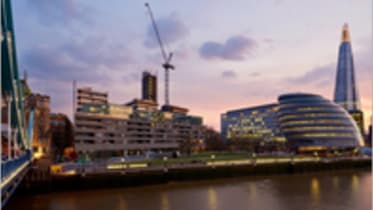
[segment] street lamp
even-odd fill
[[[252,160],[254,167],[256,164],[256,155],[255,151],[252,155]]]
[[[164,172],[167,172],[168,171],[167,167],[167,163],[168,157],[166,156],[163,157],[164,165]]]
[[[210,157],[212,161],[212,165],[213,169],[215,166],[214,162],[215,158],[215,155],[213,153]]]
[[[125,159],[123,156],[121,159],[121,164],[122,172],[120,173],[125,174],[126,173],[125,168]]]

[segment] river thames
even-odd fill
[[[6,206],[5,210],[19,210],[23,209],[32,210],[142,210],[148,209],[153,210],[245,210],[249,209],[272,210],[325,210],[370,210],[372,194],[372,175],[370,170],[357,170],[355,171],[341,171],[301,174],[265,176],[209,180],[205,181],[196,181],[162,184],[149,186],[83,191],[68,192],[21,196],[17,194]]]

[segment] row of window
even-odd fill
[[[343,117],[345,115],[342,113],[332,113],[334,114],[328,113],[311,113],[307,114],[298,114],[286,115],[279,118],[280,121],[286,120],[286,119],[303,118],[307,118],[324,117],[335,117],[339,116]]]
[[[353,133],[349,132],[339,132],[337,133],[305,133],[301,134],[291,135],[292,138],[311,137],[354,137]]]
[[[300,127],[284,128],[283,131],[309,131],[326,130],[342,130],[340,129],[348,130],[352,129],[351,126],[306,126],[304,127]]]

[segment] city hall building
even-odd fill
[[[221,133],[223,138],[227,141],[236,141],[245,140],[260,141],[264,143],[280,141],[286,141],[287,146],[291,151],[304,152],[334,149],[352,149],[364,145],[362,136],[356,123],[349,113],[342,107],[335,103],[318,95],[303,93],[291,93],[279,96],[277,104],[272,104],[229,111],[221,115]]]
[[[286,138],[290,149],[302,152],[310,151],[334,149],[334,148],[343,149],[351,149],[362,146],[364,145],[362,136],[358,127],[355,121],[345,109],[337,104],[318,95],[313,94],[295,93],[293,94],[286,94],[279,96],[279,109],[277,117],[279,126]]]

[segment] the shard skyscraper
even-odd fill
[[[344,24],[342,32],[341,45],[340,43],[339,52],[337,70],[336,79],[336,83],[334,95],[334,101],[339,104],[347,110],[352,116],[355,120],[363,135],[364,133],[364,125],[363,114],[360,108],[360,103],[356,81],[352,50],[349,29],[347,24]]]

